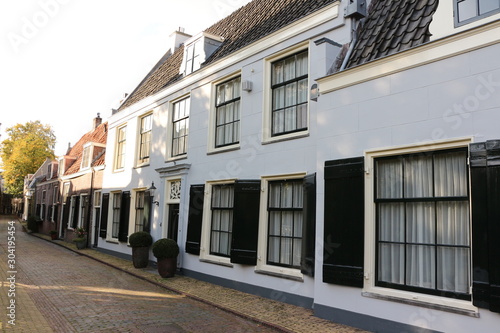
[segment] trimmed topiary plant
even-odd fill
[[[153,240],[151,236],[148,232],[143,231],[139,231],[131,234],[128,238],[130,246],[132,247],[132,258],[133,264],[135,268],[147,268],[149,261],[149,248],[152,244]]]
[[[157,259],[158,269],[160,276],[164,278],[173,277],[177,268],[177,257],[179,253],[179,248],[176,242],[171,239],[163,238],[158,240],[154,243],[152,248],[153,254]]]
[[[148,247],[152,245],[153,241],[152,237],[148,232],[142,231],[137,231],[139,232],[132,233],[129,237],[129,243],[131,247]]]

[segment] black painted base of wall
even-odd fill
[[[313,298],[306,297],[280,291],[268,288],[262,287],[240,282],[201,273],[189,270],[183,268],[182,271],[183,275],[214,284],[233,289],[247,293],[282,302],[306,308],[311,309],[313,304]]]
[[[431,330],[405,324],[375,317],[335,308],[315,303],[314,306],[314,312],[315,316],[338,323],[358,328],[372,332],[395,333],[442,333],[442,332]]]

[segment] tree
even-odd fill
[[[24,176],[35,173],[44,161],[48,158],[54,158],[54,147],[56,142],[56,138],[50,125],[44,125],[39,121],[34,121],[23,124],[18,124],[5,130],[9,137],[1,143],[0,150],[1,166],[3,170],[3,176],[5,183],[5,192],[14,196],[22,196],[24,183]]]

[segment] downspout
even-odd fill
[[[349,48],[340,68],[339,71],[343,71],[346,67],[355,45],[357,41],[357,26],[356,21],[357,21],[355,17],[351,17],[351,24],[353,28],[351,29],[351,33],[352,39]]]
[[[91,213],[93,205],[93,198],[94,178],[94,174],[95,172],[94,167],[91,167],[91,172],[92,170],[91,177],[91,183],[89,197],[87,217],[87,221],[86,222],[87,226],[86,230],[88,231],[87,243],[87,247],[89,247],[90,243],[90,238],[91,232],[90,234],[91,220]],[[97,243],[94,243],[95,247],[97,246]]]

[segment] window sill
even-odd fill
[[[456,314],[479,318],[479,313],[477,308],[476,308],[469,302],[445,298],[436,296],[431,296],[422,294],[404,293],[407,297],[401,297],[394,295],[389,295],[384,293],[363,291],[361,296],[382,300],[391,301],[409,305],[417,306],[435,310],[439,310]]]
[[[180,160],[187,159],[188,157],[186,153],[185,155],[184,155],[173,157],[168,158],[165,162],[165,163],[174,162]]]
[[[148,161],[147,163],[139,164],[138,164],[133,168],[136,169],[137,169],[149,166],[150,164]]]
[[[120,173],[125,171],[125,169],[123,168],[119,168],[121,169],[115,169],[114,168],[113,173]]]
[[[258,269],[259,268],[255,269],[255,273],[260,274],[267,275],[275,277],[282,278],[299,282],[304,282],[304,280],[302,275],[298,270],[298,274],[293,274],[291,271],[293,270],[281,270],[281,272],[275,271],[276,270]]]
[[[233,266],[234,265],[229,262],[224,261],[226,260],[218,259],[220,260],[215,259],[211,259],[203,258],[205,259],[200,259],[199,261],[204,263],[208,263],[232,268]]]
[[[241,148],[239,144],[235,145],[232,145],[219,148],[211,148],[207,153],[207,155],[212,155],[226,152],[238,150]]]
[[[291,140],[309,137],[309,131],[304,131],[306,132],[301,132],[290,134],[278,136],[268,137],[263,139],[262,145],[270,144],[275,143]]]

